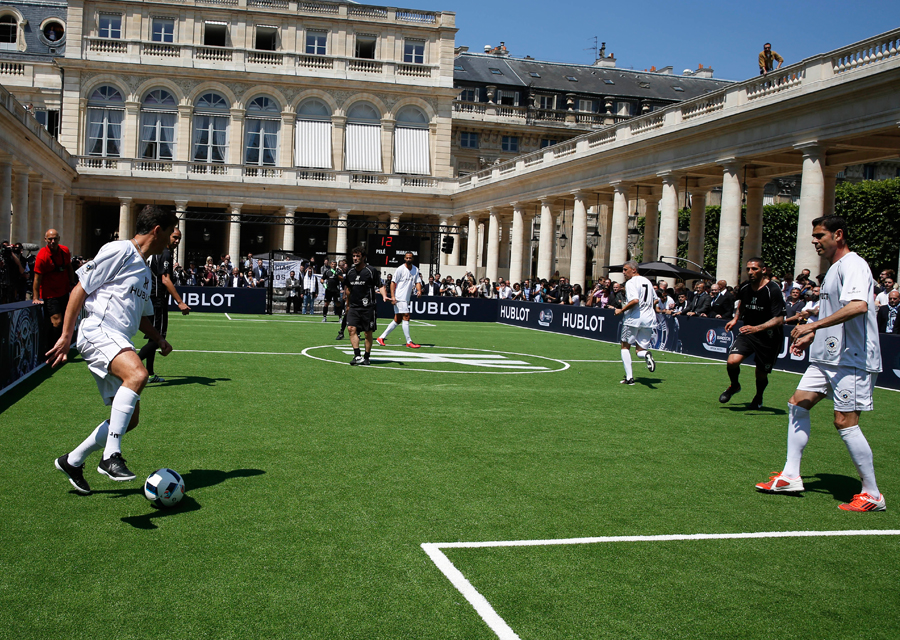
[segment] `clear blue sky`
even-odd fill
[[[396,5],[412,9],[452,11],[456,13],[456,44],[468,46],[471,51],[482,51],[485,44],[497,45],[503,40],[513,57],[529,55],[541,60],[590,64],[593,60],[593,37],[607,44],[607,53],[615,53],[618,67],[640,69],[672,65],[678,75],[686,68],[695,69],[700,64],[713,67],[716,78],[739,80],[758,74],[757,55],[767,40],[788,64],[900,27],[900,0],[869,0],[865,3],[830,0],[783,0],[774,2],[677,0],[647,0],[624,2],[573,0],[553,1],[521,0],[516,2],[493,0],[409,0]]]

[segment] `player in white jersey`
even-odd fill
[[[404,263],[396,271],[390,285],[391,301],[394,306],[394,318],[377,341],[379,345],[385,346],[385,340],[400,323],[406,340],[406,346],[410,348],[419,348],[420,346],[411,340],[409,327],[410,309],[412,293],[415,289],[417,297],[421,295],[422,289],[418,268],[412,264],[414,255],[408,251],[404,257]]]
[[[799,355],[808,348],[810,364],[789,402],[789,422],[786,463],[783,470],[772,475],[768,481],[756,485],[759,490],[770,493],[781,492],[797,493],[804,490],[800,472],[801,457],[810,435],[810,409],[827,396],[834,401],[834,424],[841,436],[862,480],[862,490],[850,503],[838,505],[842,509],[852,511],[885,511],[885,501],[877,486],[871,449],[859,426],[860,412],[873,410],[872,395],[877,375],[881,370],[881,355],[873,297],[874,283],[869,266],[859,255],[849,250],[847,224],[842,218],[833,215],[813,219],[813,242],[819,255],[828,259],[831,265],[820,288],[819,317],[817,321],[797,326],[792,332],[791,353]]]
[[[637,357],[645,358],[646,366],[651,373],[655,370],[655,362],[649,349],[652,342],[653,331],[657,326],[658,300],[652,283],[638,273],[638,264],[634,261],[627,261],[623,267],[625,282],[626,302],[621,309],[615,309],[615,315],[624,315],[623,329],[621,339],[621,356],[625,371],[625,377],[620,383],[630,385],[634,385],[630,347],[634,344]]]
[[[95,258],[78,269],[79,282],[71,293],[65,314],[62,335],[47,354],[49,365],[56,366],[66,361],[78,317],[83,307],[87,315],[79,325],[77,346],[94,377],[105,404],[111,406],[111,417],[95,428],[88,438],[71,452],[56,459],[55,467],[67,475],[76,492],[88,494],[92,491],[83,475],[85,458],[95,450],[105,449],[97,471],[116,481],[134,480],[135,476],[126,466],[121,454],[121,439],[125,432],[138,425],[140,394],[147,382],[148,374],[129,339],[140,330],[158,345],[163,357],[173,349],[152,325],[153,307],[150,296],[153,275],[147,264],[148,257],[163,252],[177,222],[176,214],[148,204],[137,217],[134,239],[112,242],[104,245]]]

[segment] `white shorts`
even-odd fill
[[[77,348],[86,362],[94,378],[101,396],[106,405],[111,405],[114,396],[122,384],[122,380],[108,371],[109,364],[118,354],[127,349],[134,350],[134,346],[128,338],[122,334],[99,326],[86,327],[86,323],[82,322],[78,332]]]
[[[649,349],[652,343],[654,329],[651,327],[640,327],[623,325],[621,342],[639,347],[645,350]]]
[[[877,375],[858,368],[838,366],[834,367],[815,363],[810,365],[803,375],[796,389],[818,393],[825,395],[834,402],[834,409],[841,412],[864,411],[871,411],[873,407],[873,391]]]
[[[411,303],[407,301],[398,300],[396,304],[393,305],[395,314],[407,314],[411,313]]]

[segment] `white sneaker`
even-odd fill
[[[650,351],[647,351],[646,356],[645,354],[646,365],[649,372],[655,372],[656,364],[654,360]]]
[[[770,493],[783,492],[800,492],[804,491],[804,487],[801,477],[791,478],[783,474],[783,472],[773,472],[768,482],[757,483],[756,488],[761,491]]]
[[[352,366],[356,366],[365,364],[365,360],[363,356],[359,355],[360,356],[354,356],[350,363]]]
[[[886,508],[884,497],[882,493],[877,500],[869,493],[855,494],[852,502],[839,505],[839,509],[850,511],[884,511]]]
[[[620,380],[620,384],[632,385],[636,384],[633,378],[627,378],[627,377]]]

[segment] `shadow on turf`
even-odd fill
[[[850,476],[831,474],[817,474],[813,476],[804,476],[803,479],[804,486],[806,491],[831,494],[836,501],[844,502],[848,502],[852,501],[854,495],[861,491],[860,480]]]
[[[231,381],[231,378],[212,378],[201,376],[173,376],[169,377],[166,377],[165,382],[156,383],[151,386],[158,387],[177,386],[191,384],[197,384],[205,386],[214,386],[216,382],[223,381]]]
[[[238,469],[228,472],[218,470],[200,469],[194,469],[183,475],[187,491],[213,486],[234,478],[250,477],[264,474],[265,471],[258,469]],[[138,529],[152,530],[158,527],[153,521],[158,518],[177,516],[182,513],[199,510],[202,506],[186,492],[182,500],[173,509],[162,509],[149,504],[150,512],[142,515],[123,517],[122,521]],[[135,488],[102,490],[92,492],[96,494],[107,494],[112,498],[122,498],[137,494],[143,496],[143,487]]]
[[[742,405],[734,405],[721,408],[734,412],[744,413],[745,412],[752,411],[760,413],[765,413],[773,415],[785,415],[788,413],[783,409],[764,406],[758,409],[751,409],[748,402]]]
[[[654,378],[650,379],[646,378],[639,378],[635,377],[635,382],[651,389],[657,389],[656,384],[662,382],[662,379]]]
[[[21,381],[12,388],[0,395],[0,413],[4,412],[39,386],[46,380],[50,378],[64,366],[65,364],[55,368],[45,366],[35,372],[27,378]],[[83,360],[76,350],[72,349],[69,353],[67,363],[72,363],[83,362]]]

